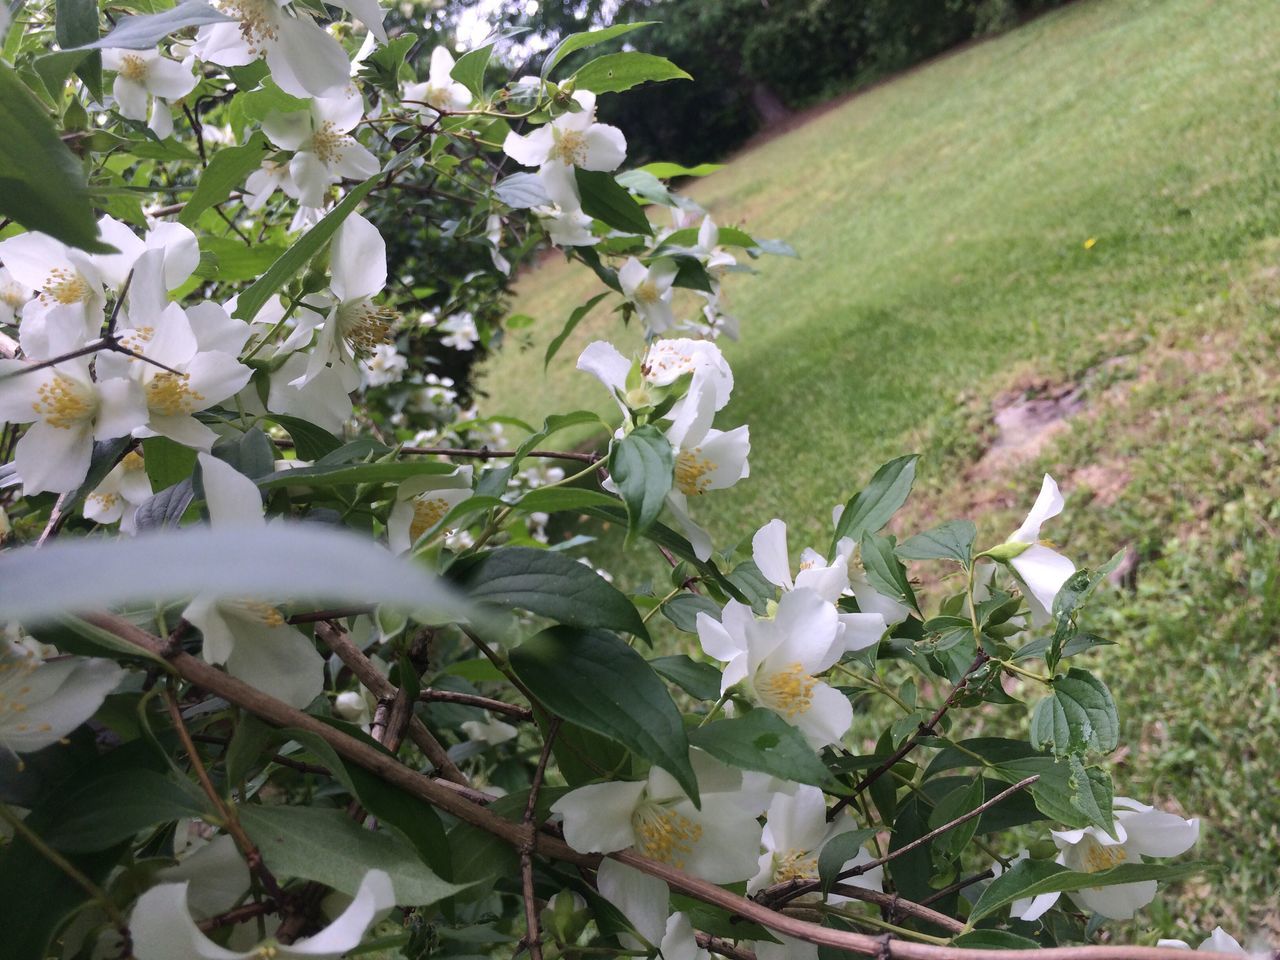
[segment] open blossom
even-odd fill
[[[150,128],[163,140],[173,133],[172,117],[169,104],[186,96],[195,88],[197,81],[190,61],[180,62],[165,57],[157,50],[106,49],[102,54],[104,68],[116,72],[112,90],[119,112],[124,117],[137,121],[147,120],[148,114],[148,101],[153,98]]]
[[[595,95],[587,91],[576,91],[573,97],[580,109],[575,112],[566,113],[526,135],[509,132],[503,143],[504,152],[522,166],[539,168],[539,177],[549,197],[563,210],[577,210],[581,206],[574,170],[578,168],[590,171],[614,171],[626,157],[626,141],[622,132],[614,126],[595,122]]]
[[[403,89],[402,103],[421,112],[429,120],[439,116],[441,111],[448,112],[466,110],[471,104],[471,93],[464,85],[452,79],[451,73],[455,65],[454,58],[444,46],[437,46],[431,52],[427,81],[406,84]]]
[[[14,324],[23,307],[34,297],[34,291],[19,282],[14,278],[6,267],[0,265],[0,324]]]
[[[470,351],[479,340],[479,333],[472,314],[464,311],[450,316],[437,325],[437,329],[442,333],[441,342],[444,346],[460,351]]]
[[[600,238],[591,231],[592,218],[577,209],[566,210],[554,205],[536,207],[533,211],[538,217],[552,243],[559,247],[574,246],[594,246]]]
[[[861,560],[860,547],[851,537],[841,537],[836,546],[836,556],[844,558],[847,564],[849,588],[862,612],[878,614],[883,618],[888,626],[893,626],[905,620],[910,615],[911,609],[899,600],[882,594],[870,583]],[[837,505],[832,512],[833,525],[839,524],[845,505]]]
[[[125,671],[110,660],[69,656],[47,661],[20,644],[0,639],[0,751],[19,754],[37,751],[58,741],[91,717],[124,676]]]
[[[760,857],[758,871],[748,883],[747,890],[750,895],[773,884],[796,880],[818,880],[818,859],[823,847],[835,837],[856,829],[852,820],[847,814],[828,824],[825,798],[820,789],[800,784],[792,794],[780,793],[773,798],[768,809],[762,840],[764,849]],[[840,882],[878,892],[883,889],[883,867],[878,867]],[[863,848],[855,856],[841,865],[840,872],[872,862],[874,858]],[[850,899],[832,892],[826,902],[841,903]]]
[[[623,294],[634,306],[649,333],[658,335],[676,325],[672,308],[673,286],[678,270],[675,262],[669,259],[661,259],[646,268],[636,257],[629,257],[618,272],[618,280]]]
[[[844,650],[836,607],[809,588],[784,592],[773,618],[757,618],[749,607],[734,600],[725,605],[719,622],[704,612],[697,615],[697,632],[702,649],[708,656],[726,663],[722,678],[722,693],[733,691],[754,704],[774,711],[798,729],[815,748],[839,742],[853,722],[852,706],[846,696],[816,678],[838,661]]]
[[[296,193],[286,190],[304,206],[315,208],[323,206],[327,187],[345,178],[364,180],[380,170],[377,158],[350,134],[364,116],[364,102],[355,86],[348,85],[334,94],[311,100],[307,110],[270,113],[263,122],[263,130],[271,141],[280,148],[295,151],[289,165],[289,178]]]
[[[397,489],[396,498],[387,522],[388,543],[394,553],[405,553],[425,534],[435,529],[453,507],[472,496],[473,469],[469,466],[462,466],[448,474],[426,474],[403,481]]]
[[[311,14],[291,4],[277,0],[215,0],[215,6],[232,20],[201,26],[191,50],[198,59],[224,66],[244,66],[261,57],[265,59],[273,80],[284,92],[301,98],[333,96],[349,83],[350,63],[341,45],[315,22]],[[385,43],[386,37],[382,24],[382,12],[375,0],[343,0],[334,4],[347,10],[363,20],[372,33]]]
[[[370,355],[359,363],[364,385],[370,387],[382,386],[397,382],[402,378],[408,367],[408,360],[396,350],[394,344],[385,343],[376,345]]]
[[[518,735],[518,730],[510,724],[486,714],[485,720],[481,721],[471,720],[463,722],[460,726],[463,731],[471,741],[489,745],[497,745],[513,739]]]
[[[12,282],[35,292],[35,296],[23,309],[24,327],[32,322],[65,326],[71,333],[84,339],[96,336],[102,326],[106,299],[103,280],[94,256],[66,245],[50,236],[32,231],[0,241],[0,257]],[[27,352],[36,359],[56,355],[52,353],[36,356]]]
[[[1049,622],[1054,599],[1064,583],[1076,571],[1073,562],[1040,540],[1040,530],[1043,523],[1061,513],[1064,505],[1064,500],[1055,481],[1046,473],[1038,499],[1021,526],[1009,538],[1007,543],[1028,545],[1008,562],[1023,586],[1034,624],[1039,626]]]
[[[574,789],[557,800],[551,810],[563,815],[565,840],[576,851],[607,853],[632,847],[638,852],[717,884],[745,880],[755,872],[757,847],[761,829],[756,820],[763,806],[760,799],[743,791],[741,773],[714,760],[697,750],[690,754],[699,783],[701,809],[696,808],[671,775],[655,766],[646,780],[597,783]]]
[[[86,519],[105,524],[119,522],[122,532],[131,533],[134,529],[134,517],[138,507],[152,496],[151,483],[146,474],[142,454],[135,450],[130,452],[111,470],[97,487],[85,497],[83,512]]]
[[[1202,943],[1195,950],[1227,953],[1246,954],[1245,950],[1241,944],[1218,925]],[[1190,950],[1190,945],[1181,940],[1173,939],[1160,939],[1156,945],[1160,947],[1170,947]]]
[[[289,622],[273,604],[257,599],[230,599],[204,596],[195,598],[184,610],[183,617],[202,633],[202,657],[211,664],[225,665],[228,673],[299,708],[307,706],[323,689],[324,662],[311,641]],[[212,525],[216,528],[252,528],[265,526],[261,497],[255,483],[224,462],[204,453],[198,455],[201,479]]]
[[[754,562],[766,580],[786,591],[797,589],[812,589],[833,605],[850,589],[848,557],[838,553],[830,565],[811,547],[802,552],[799,572],[792,579],[787,543],[786,524],[775,518],[754,534],[752,542]],[[884,616],[877,612],[838,613],[840,624],[840,641],[846,651],[853,652],[874,646],[889,628]]]
[[[188,891],[191,881],[159,884],[146,891],[138,900],[129,921],[134,953],[138,960],[174,960],[179,957],[203,960],[258,960],[262,958],[320,960],[337,960],[359,945],[367,929],[383,914],[395,905],[395,894],[390,877],[385,871],[374,869],[366,873],[350,905],[326,927],[313,935],[284,944],[271,940],[242,952],[229,950],[214,943],[199,929],[188,908]]]
[[[1057,862],[1076,872],[1097,873],[1124,863],[1142,863],[1142,857],[1173,857],[1188,851],[1199,838],[1199,819],[1187,820],[1126,797],[1116,797],[1113,802],[1115,821],[1109,834],[1095,827],[1051,832],[1059,851]],[[1117,921],[1130,919],[1154,899],[1158,884],[1152,880],[1071,891],[1067,894],[1080,908]],[[1057,901],[1059,894],[1052,893],[1014,904],[1015,915],[1025,920],[1035,920]]]
[[[664,960],[707,960],[709,953],[697,945],[693,927],[685,913],[670,913],[670,890],[665,882],[617,861],[606,858],[599,864],[596,880],[599,893],[622,913],[638,936],[625,932],[620,934],[620,941],[626,949],[645,950],[657,947]]]

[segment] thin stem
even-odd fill
[[[642,616],[642,623],[647,624],[655,615],[659,613],[664,605],[679,594],[682,590],[684,586],[676,586],[653,607]]]
[[[450,703],[476,707],[495,713],[502,714],[520,721],[529,722],[533,720],[533,710],[487,697],[453,691],[430,689],[420,691],[418,699],[424,702],[435,702]]]
[[[878,917],[852,912],[825,904],[819,906],[821,912],[833,914],[844,918],[854,923],[893,933],[903,937],[937,945],[946,945],[949,941],[944,938],[935,937],[895,925]]]
[[[541,935],[533,881],[532,855],[536,847],[537,835],[534,822],[538,796],[544,779],[554,740],[559,730],[560,718],[553,717],[549,723],[545,739],[531,785],[522,821],[526,838],[520,846],[522,887],[526,921],[526,934],[523,942],[527,947],[532,960],[542,960]]]

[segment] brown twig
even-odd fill
[[[927,722],[921,723],[914,735],[906,741],[887,759],[869,773],[854,787],[853,796],[859,795],[869,787],[919,745],[921,738],[934,735],[937,726],[951,707],[959,700],[973,674],[990,659],[985,651],[979,650],[975,658],[942,704],[937,709]],[[836,816],[852,800],[851,796],[842,798],[828,811],[827,817],[828,821],[834,820]]]
[[[315,633],[343,662],[363,685],[379,699],[390,700],[396,698],[397,690],[373,665],[350,640],[347,634],[329,622],[317,622]],[[468,784],[465,776],[448,756],[444,747],[418,718],[410,716],[407,735],[434,766],[440,776],[464,786]]]
[[[481,696],[453,691],[431,689],[420,690],[419,701],[449,703],[475,707],[487,710],[493,713],[502,714],[520,721],[529,722],[533,720],[533,713],[530,709],[498,700]]]
[[[267,899],[256,902],[248,903],[218,915],[198,922],[197,926],[203,933],[208,933],[222,927],[236,924],[275,912],[278,906],[274,900]]]
[[[332,772],[328,768],[296,760],[279,754],[271,756],[271,761],[278,764],[304,773],[327,776],[332,776]],[[231,738],[207,734],[191,734],[192,740],[196,742],[226,746]]]
[[[754,951],[738,946],[727,940],[709,935],[700,931],[695,931],[695,939],[699,947],[713,953],[735,960],[757,960]]]
[[[471,458],[483,460],[515,458],[518,451],[512,450],[491,450],[486,447],[476,448],[421,447],[411,446],[403,446],[399,448],[401,454]],[[531,450],[523,455],[529,457],[569,460],[592,464],[602,459],[600,454],[592,452],[560,451],[550,450]],[[293,441],[282,438],[274,440],[275,445],[283,449],[290,449],[294,447]]]
[[[328,609],[293,615],[287,618],[290,624],[302,624],[341,619],[353,616],[372,613],[375,608],[371,606]]]
[[[520,847],[522,889],[526,921],[526,933],[522,943],[527,947],[531,960],[542,960],[541,937],[533,880],[533,855],[537,842],[537,831],[535,825],[535,815],[538,796],[544,779],[554,740],[559,729],[560,719],[553,717],[549,722],[546,735],[531,785],[522,821],[525,837]]]
[[[973,809],[879,858],[843,871],[836,876],[839,881],[862,875],[932,841],[937,837],[974,818],[1021,790],[1038,781],[1041,776],[1037,774],[1023,779]],[[820,880],[794,880],[778,884],[765,890],[761,898],[777,906],[820,887]]]
[[[977,882],[994,876],[993,871],[989,869],[982,872],[960,880],[941,889],[920,901],[920,905],[925,906],[936,902]]]
[[[1021,955],[1029,960],[1186,960],[1185,953],[1179,949],[1115,945],[1037,948],[1034,952],[952,947],[892,939],[883,942],[879,937],[825,927],[784,914],[678,869],[627,849],[610,854],[611,858],[666,882],[673,890],[795,939],[874,957],[886,952],[890,960],[1017,960]],[[276,726],[302,728],[322,738],[341,756],[454,817],[495,836],[518,849],[526,836],[524,827],[464,798],[452,785],[414,771],[381,750],[348,735],[219,670],[190,655],[178,652],[168,662],[181,677]],[[159,655],[164,641],[111,614],[89,614],[83,619],[146,651]],[[595,869],[601,857],[577,852],[559,838],[541,832],[536,837],[536,853],[579,866]],[[1196,960],[1238,960],[1237,955],[1203,950]]]
[[[877,905],[892,915],[906,915],[935,925],[957,935],[965,929],[963,923],[937,911],[930,909],[923,904],[908,900],[894,894],[889,894],[848,884],[837,883],[830,888],[833,893]]]
[[[272,898],[278,901],[283,899],[282,891],[274,876],[266,866],[258,849],[240,824],[233,804],[227,803],[212,782],[182,717],[178,702],[171,684],[164,689],[164,700],[172,722],[202,789],[219,814],[223,827],[236,843],[249,868]]]

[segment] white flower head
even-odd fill
[[[106,49],[102,51],[103,67],[116,73],[113,85],[113,93],[119,113],[130,120],[143,121],[148,119],[148,101],[154,98],[152,128],[161,139],[171,136],[173,127],[169,104],[183,98],[195,88],[197,79],[193,72],[191,61],[179,62],[165,57],[157,50]]]
[[[503,151],[522,166],[539,168],[539,175],[549,197],[564,210],[576,210],[581,207],[574,170],[578,168],[590,171],[614,171],[626,157],[626,140],[619,128],[595,122],[595,95],[587,91],[576,91],[573,97],[580,110],[564,114],[527,135],[510,132],[504,141]]]
[[[31,325],[64,326],[72,337],[88,339],[96,336],[102,326],[106,299],[103,280],[96,257],[66,245],[50,236],[33,231],[0,241],[0,260],[7,270],[10,282],[35,292],[35,298],[24,305],[22,337],[27,341]],[[57,351],[29,347],[24,341],[24,351],[29,358],[43,359],[56,355]]]
[[[1021,526],[1012,534],[1007,542],[1028,545],[1025,550],[1008,562],[1025,588],[1026,598],[1032,614],[1033,624],[1039,626],[1049,622],[1054,599],[1064,583],[1076,571],[1073,562],[1040,540],[1040,530],[1043,523],[1061,513],[1064,505],[1064,500],[1055,481],[1046,473],[1038,499]]]
[[[593,219],[578,209],[563,209],[556,205],[535,207],[533,212],[537,215],[551,242],[558,247],[581,246],[593,246],[601,239],[591,231]]]
[[[518,734],[518,730],[510,724],[486,714],[485,720],[481,721],[472,720],[463,722],[460,726],[470,740],[476,742],[491,746],[500,744],[514,739]]]
[[[397,554],[406,552],[423,536],[436,528],[449,512],[472,495],[473,469],[469,466],[462,466],[447,474],[427,474],[402,482],[397,490],[396,499],[387,522],[388,542],[391,549]]]
[[[1243,955],[1247,952],[1240,943],[1220,926],[1216,926],[1212,932],[1195,950],[1200,951],[1206,951],[1239,954]],[[1160,947],[1169,947],[1190,950],[1190,945],[1181,940],[1173,939],[1160,939],[1156,945]],[[1262,957],[1267,955],[1261,952],[1257,955]]]
[[[452,112],[466,110],[471,104],[471,93],[464,85],[452,79],[451,73],[455,65],[454,58],[444,46],[436,46],[431,53],[427,81],[405,84],[403,91],[402,102],[421,113],[429,120],[439,116],[441,112]]]
[[[618,280],[623,294],[634,306],[649,334],[659,334],[675,326],[675,320],[672,306],[673,286],[679,269],[672,259],[659,259],[647,268],[636,257],[629,257],[618,272]]]
[[[7,268],[0,264],[0,324],[13,324],[25,305],[34,297],[34,291],[16,280]]]
[[[360,362],[361,371],[364,385],[368,387],[383,386],[400,381],[408,367],[408,360],[397,351],[395,345],[390,343],[382,343],[375,346],[369,356]]]
[[[125,671],[111,660],[68,656],[46,661],[28,648],[8,640],[0,640],[0,749],[15,754],[34,752],[55,743],[90,718],[123,678]]]
[[[578,788],[562,796],[550,809],[563,816],[565,839],[576,851],[606,853],[633,847],[639,853],[715,883],[729,883],[746,879],[754,873],[761,829],[757,821],[763,803],[743,790],[741,773],[695,750],[690,755],[698,780],[702,809],[696,808],[671,775],[654,766],[646,780],[599,783]]]
[[[441,338],[441,343],[449,348],[460,351],[471,351],[480,338],[478,329],[471,313],[464,311],[450,316],[437,325],[437,329],[444,334]]]
[[[697,630],[702,649],[708,656],[726,663],[722,679],[722,694],[733,690],[756,705],[773,710],[800,730],[814,748],[839,742],[852,724],[853,712],[848,698],[816,677],[831,667],[845,651],[836,607],[809,588],[785,592],[772,619],[757,618],[748,606],[732,600],[725,607],[719,622],[704,612],[697,615]]]
[[[280,148],[295,151],[289,165],[289,178],[296,192],[295,197],[305,207],[318,208],[323,206],[328,186],[345,178],[364,180],[377,172],[379,165],[377,158],[350,134],[363,117],[364,103],[358,89],[348,84],[334,94],[311,100],[307,110],[270,113],[263,122],[263,130],[271,141]]]
[[[107,475],[97,487],[85,497],[83,512],[86,519],[105,524],[119,522],[122,532],[131,533],[134,529],[134,516],[138,507],[152,496],[151,484],[146,474],[142,456],[138,450],[129,452]]]

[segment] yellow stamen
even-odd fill
[[[351,138],[338,130],[332,122],[326,120],[314,133],[311,141],[312,151],[325,165],[331,165],[339,160],[343,148],[352,142]]]
[[[190,374],[185,373],[179,374],[164,371],[155,375],[146,385],[146,400],[148,409],[157,414],[164,416],[186,415],[199,408],[199,404],[206,398],[190,388]]]
[[[583,166],[587,158],[587,148],[584,133],[574,130],[562,131],[556,131],[554,138],[554,143],[549,154],[550,159],[558,160],[569,166]]]
[[[807,851],[791,849],[781,855],[775,854],[775,861],[774,882],[780,883],[795,880],[818,878],[817,856],[807,855]]]
[[[638,285],[633,294],[633,298],[637,304],[648,306],[660,301],[661,295],[656,284],[651,280],[646,279]]]
[[[37,389],[37,400],[32,406],[35,413],[48,425],[60,429],[69,429],[91,418],[97,409],[97,398],[89,386],[61,373],[55,373]]]
[[[777,671],[759,678],[755,683],[756,692],[764,705],[788,717],[793,717],[809,709],[812,702],[812,694],[817,682],[798,661]]]
[[[644,803],[632,815],[632,827],[638,839],[636,847],[642,854],[683,869],[685,865],[685,858],[693,852],[694,846],[702,837],[703,827],[678,812],[655,803]]]
[[[148,67],[143,58],[133,54],[125,54],[121,58],[118,75],[123,78],[138,83],[144,82],[148,74]]]
[[[1111,868],[1127,860],[1127,853],[1122,845],[1108,846],[1103,845],[1091,836],[1086,836],[1087,847],[1084,853],[1084,873],[1097,873]]]
[[[413,500],[413,515],[410,527],[410,542],[415,542],[426,532],[436,526],[449,510],[449,504],[445,499],[438,497],[433,497],[429,494],[423,494]]]
[[[700,495],[708,490],[712,479],[710,475],[718,468],[718,464],[702,456],[702,447],[697,447],[690,451],[680,451],[675,458],[674,476],[677,488],[687,496]]]
[[[92,289],[88,281],[75,270],[58,267],[53,269],[43,285],[40,299],[47,303],[51,301],[66,305],[87,301],[91,297]]]

